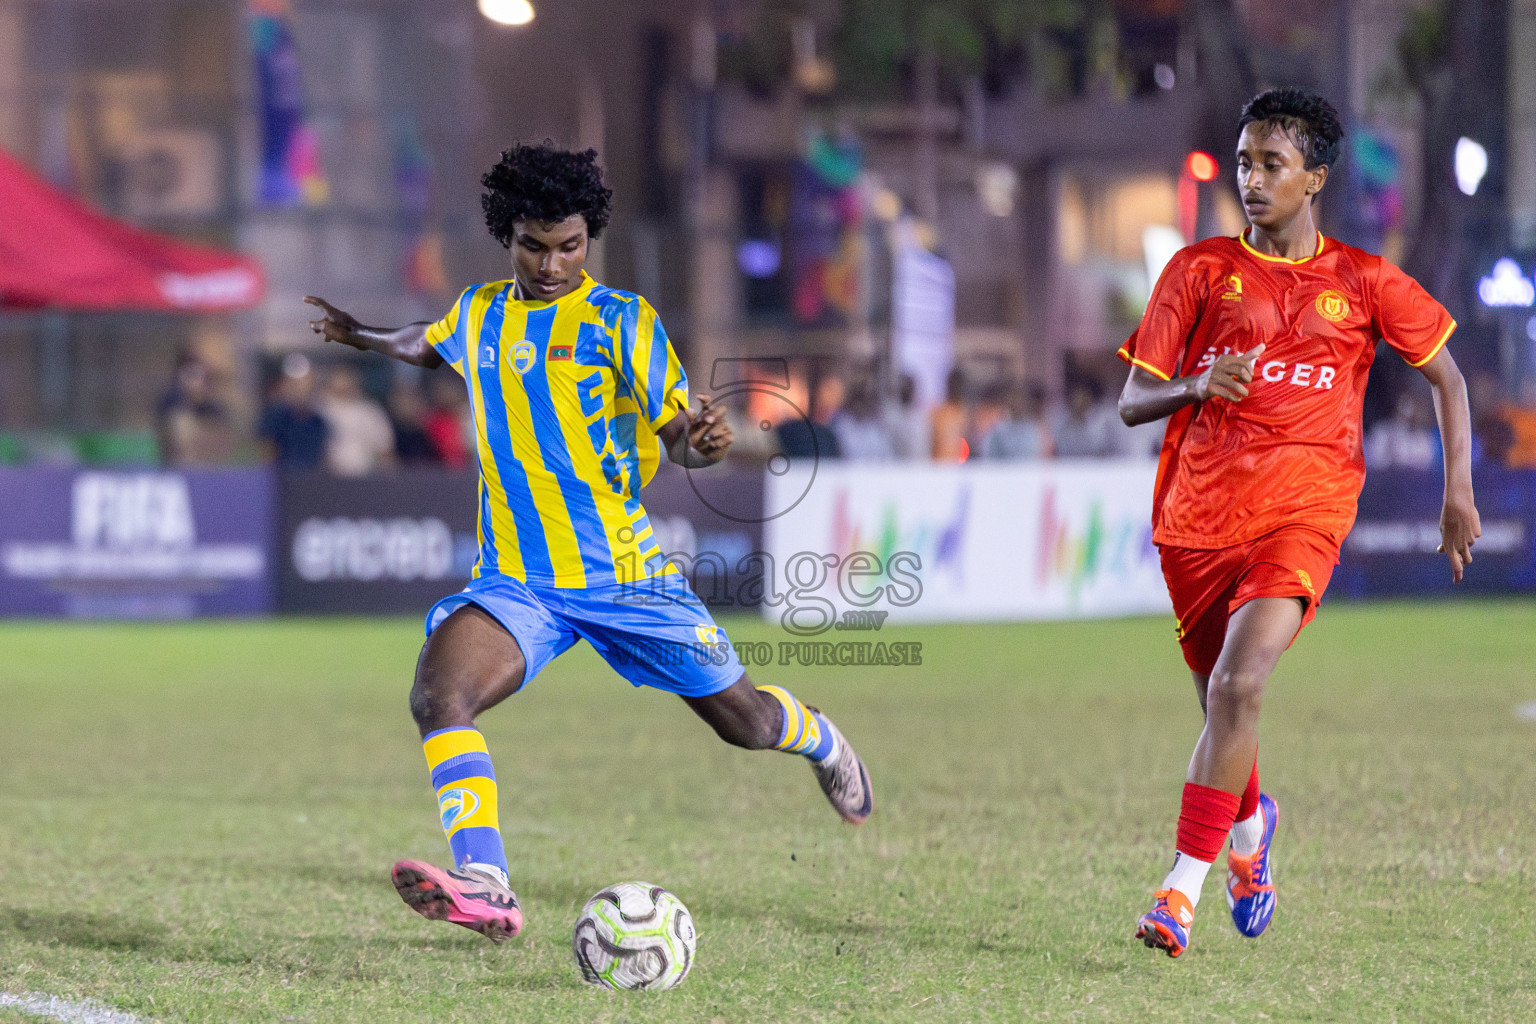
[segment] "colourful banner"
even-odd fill
[[[317,135],[304,119],[302,79],[299,57],[292,27],[292,12],[288,0],[250,0],[248,8],[261,138],[262,163],[258,197],[261,204],[274,206],[321,205],[328,197],[328,184],[321,170]]]
[[[892,622],[1083,618],[1170,612],[1171,606],[1149,531],[1154,462],[1097,461],[1002,465],[795,466],[782,476],[768,475],[766,508],[789,508],[765,525],[765,547],[774,565],[781,603],[763,609],[769,617],[796,616],[785,628],[813,629],[824,617],[839,622],[885,611]]]

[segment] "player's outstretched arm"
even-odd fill
[[[1255,363],[1266,346],[1262,343],[1245,353],[1221,355],[1201,374],[1164,380],[1138,365],[1132,367],[1118,403],[1119,415],[1128,427],[1161,419],[1188,405],[1216,398],[1239,403],[1249,395],[1247,385],[1253,381]]]
[[[376,352],[409,364],[431,369],[441,365],[444,359],[426,339],[429,322],[419,322],[392,329],[369,327],[360,323],[350,314],[336,308],[323,299],[305,295],[304,302],[322,309],[324,315],[321,319],[309,321],[312,331],[323,336],[326,341],[344,344],[362,351]]]
[[[659,435],[671,461],[686,468],[700,468],[716,464],[723,459],[734,440],[734,434],[722,410],[712,405],[710,396],[701,393],[699,414],[691,418],[686,411],[681,411],[662,428]]]
[[[1444,455],[1445,488],[1440,526],[1442,539],[1438,550],[1447,555],[1455,583],[1461,583],[1464,566],[1472,563],[1471,548],[1481,533],[1480,518],[1475,506],[1471,476],[1471,429],[1468,397],[1464,379],[1449,351],[1443,348],[1419,370],[1431,384]]]

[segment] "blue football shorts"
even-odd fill
[[[744,671],[726,635],[681,573],[671,573],[630,584],[616,584],[585,588],[560,588],[531,585],[500,574],[488,574],[471,582],[464,590],[439,600],[428,612],[425,625],[427,636],[453,612],[466,604],[475,604],[498,621],[514,637],[526,661],[524,685],[580,639],[586,640],[617,672],[635,686],[649,686],[687,697],[707,696],[722,691],[740,679]]]

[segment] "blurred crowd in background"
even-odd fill
[[[1127,372],[1112,354],[1136,326],[1161,269],[1181,245],[1245,227],[1230,157],[1239,107],[1260,88],[1291,84],[1321,91],[1341,112],[1349,137],[1317,210],[1324,234],[1388,257],[1422,282],[1461,324],[1449,347],[1468,378],[1483,464],[1536,465],[1536,0],[1302,0],[1284,5],[1235,0],[826,0],[568,0],[526,3],[523,21],[504,24],[472,0],[0,0],[0,243],[23,222],[13,187],[62,224],[90,216],[81,244],[142,228],[152,249],[190,241],[213,247],[219,267],[199,277],[150,274],[148,298],[92,271],[89,294],[56,291],[73,278],[56,230],[48,266],[10,267],[41,249],[26,237],[1,247],[0,355],[0,464],[217,466],[261,462],[354,476],[425,463],[473,470],[462,382],[448,370],[420,374],[319,343],[301,296],[320,293],[380,325],[437,319],[463,285],[505,277],[508,254],[483,230],[479,177],[514,140],[599,151],[615,212],[587,267],[597,281],[644,295],[661,314],[698,392],[723,393],[711,369],[722,363],[781,360],[788,368],[772,402],[728,393],[742,465],[782,455],[869,461],[1154,458],[1161,427],[1124,428],[1114,406]],[[1369,466],[1435,466],[1440,452],[1427,388],[1419,375],[1383,351],[1366,392],[1363,445]]]
[[[917,405],[913,378],[902,375],[884,389],[875,367],[792,376],[780,402],[748,403],[760,390],[724,401],[739,436],[732,458],[740,464],[764,463],[776,455],[870,463],[913,461],[955,462],[1157,457],[1164,434],[1162,421],[1128,429],[1116,411],[1119,379],[1080,370],[1070,375],[1062,398],[1051,402],[1042,384],[1009,378],[975,379],[960,367],[949,373],[944,400],[926,410]],[[185,468],[268,462],[286,471],[324,471],[349,478],[422,465],[465,470],[475,463],[475,430],[463,383],[451,370],[418,371],[377,361],[342,359],[323,364],[295,352],[272,364],[255,418],[244,417],[219,382],[219,372],[194,354],[183,357],[158,409],[157,447],[164,465]],[[1475,432],[1474,463],[1536,470],[1536,386],[1509,400],[1495,375],[1478,372],[1469,382]],[[1436,469],[1443,454],[1429,391],[1406,380],[1390,415],[1375,422],[1363,437],[1368,468]]]

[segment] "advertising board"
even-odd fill
[[[0,468],[0,615],[138,618],[185,618],[202,615],[256,615],[271,611],[273,601],[269,559],[272,518],[272,478],[264,469],[225,469],[170,472],[117,472],[39,467]]]
[[[784,510],[765,523],[765,544],[775,584],[762,612],[794,632],[812,633],[885,613],[891,622],[1085,618],[1169,612],[1171,607],[1150,535],[1150,507],[1155,465],[1144,461],[1061,462],[1008,465],[856,465],[825,462],[767,477],[766,507]]]

